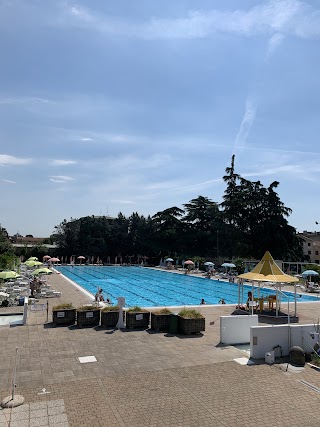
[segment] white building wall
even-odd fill
[[[235,344],[244,344],[250,342],[250,327],[258,325],[258,315],[232,315],[228,316],[220,316],[220,341],[221,343],[230,345]]]
[[[276,356],[288,356],[290,349],[294,346],[298,346],[307,352],[311,352],[315,341],[310,337],[310,332],[315,332],[315,326],[312,324],[303,325],[295,324],[293,325],[276,325],[256,326],[250,327],[250,356],[254,359],[260,359],[265,358],[266,353],[276,349]],[[281,347],[282,353],[280,351],[279,345]]]

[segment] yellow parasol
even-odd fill
[[[266,251],[260,262],[257,264],[251,272],[241,274],[237,277],[253,281],[262,282],[289,283],[298,282],[299,280],[297,277],[291,276],[283,272],[280,268],[275,262],[269,251]],[[297,312],[296,290],[295,286],[295,316]],[[254,288],[252,282],[252,296]],[[288,317],[289,315],[289,307],[288,308]],[[287,304],[289,305],[289,299]]]
[[[281,283],[291,283],[299,281],[298,277],[291,276],[283,272],[277,264],[276,264],[269,251],[266,251],[262,259],[254,268],[251,272],[241,274],[237,277],[241,278],[254,281],[263,281]]]

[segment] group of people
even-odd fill
[[[35,277],[33,277],[33,278],[30,282],[30,296],[33,297],[36,295],[34,294],[40,293],[41,289],[41,284],[39,280]]]
[[[95,301],[100,302],[105,302],[109,304],[111,304],[111,302],[109,298],[106,298],[106,301],[103,295],[103,289],[99,289],[95,295]]]
[[[222,298],[219,300],[219,304],[226,304],[226,302],[224,298]],[[200,304],[201,305],[205,305],[206,303],[204,299],[205,298],[202,298]]]

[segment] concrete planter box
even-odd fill
[[[163,314],[151,313],[151,329],[155,330],[156,331],[169,331],[170,325],[170,318],[171,314]]]
[[[199,333],[202,331],[205,331],[205,318],[195,318],[197,319],[184,318],[178,315],[177,317],[178,319],[178,332],[184,334],[189,335]]]
[[[83,311],[77,311],[77,324],[79,327],[88,326],[98,326],[100,323],[100,309],[95,309],[97,310],[91,309],[93,310]]]
[[[63,309],[53,310],[52,313],[53,319],[53,323],[56,325],[74,325],[76,320],[76,310],[75,308],[73,309]]]
[[[126,328],[131,329],[146,329],[149,327],[149,323],[150,313],[148,312],[133,312],[127,311],[126,314]]]

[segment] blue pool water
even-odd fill
[[[116,304],[118,296],[124,296],[126,300],[126,306],[140,306],[145,307],[168,306],[198,305],[203,297],[207,304],[218,304],[222,298],[229,304],[236,304],[238,300],[238,288],[237,284],[168,272],[139,267],[89,266],[59,266],[55,268],[64,275],[93,294],[97,292],[98,286],[104,290],[104,296],[110,298],[112,302]],[[303,295],[297,299],[302,302],[319,300],[318,298],[310,295]],[[276,293],[274,289],[260,289],[260,297]],[[252,290],[252,285],[244,285],[244,298],[247,299],[247,292]],[[290,301],[294,301],[294,294],[290,292],[283,292],[290,297]],[[258,289],[253,295],[258,297]],[[284,297],[284,301],[289,301]]]

